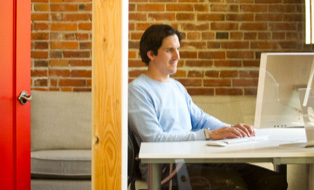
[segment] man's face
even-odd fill
[[[158,54],[156,55],[150,56],[151,60],[150,64],[153,64],[155,69],[157,69],[157,73],[158,72],[164,76],[168,76],[177,72],[177,65],[180,58],[179,52],[180,44],[179,40],[177,35],[172,35],[167,37],[163,40],[161,47],[158,50]]]

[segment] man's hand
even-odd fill
[[[210,131],[209,132],[210,138],[213,140],[217,140],[229,138],[235,138],[248,137],[255,136],[255,131],[253,127],[249,125],[240,123],[230,127],[222,127],[222,128]]]

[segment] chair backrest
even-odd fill
[[[139,148],[138,144],[137,144],[133,133],[131,129],[129,127],[128,132],[128,184],[133,183],[136,181],[134,180],[141,178],[141,174],[139,168],[140,161],[137,159],[139,152]]]

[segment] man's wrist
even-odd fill
[[[206,128],[205,130],[204,128],[204,132],[205,138],[206,140],[210,140],[210,130]]]

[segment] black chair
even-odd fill
[[[139,164],[140,162],[138,158],[139,150],[139,148],[135,140],[132,130],[128,129],[128,185],[130,188],[130,190],[136,190],[135,187],[135,182],[137,179],[141,179],[141,174],[139,168]]]

